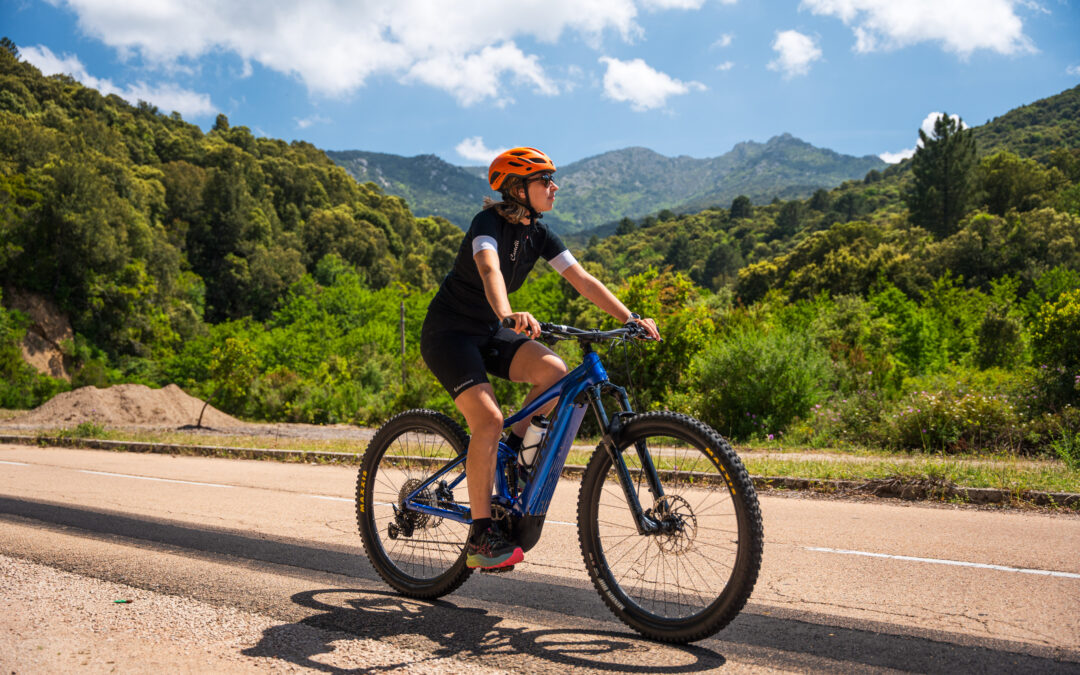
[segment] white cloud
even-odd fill
[[[333,121],[320,115],[315,114],[304,118],[297,118],[296,121],[297,127],[301,129],[306,129],[316,124],[326,124]]]
[[[511,42],[497,47],[486,47],[478,53],[464,56],[433,58],[416,63],[405,76],[404,81],[416,81],[449,91],[462,105],[469,106],[488,98],[494,99],[496,105],[504,105],[511,99],[500,96],[500,80],[504,73],[510,73],[517,82],[530,86],[543,95],[555,95],[559,89],[547,76],[539,65],[537,56],[527,56]]]
[[[801,6],[818,15],[834,16],[852,28],[856,38],[855,51],[862,53],[900,48],[923,42],[941,42],[944,49],[965,58],[976,50],[987,49],[1004,54],[1036,51],[1032,42],[1023,32],[1023,23],[1013,10],[1017,4],[1028,4],[1017,0],[906,0],[900,3],[893,0],[802,0]]]
[[[893,164],[898,163],[903,160],[912,157],[916,150],[915,146],[895,153],[885,152],[879,154],[879,158],[888,163]]]
[[[925,117],[919,128],[927,135],[933,137],[935,122],[945,114],[941,112],[931,112]],[[948,115],[948,117],[959,124],[962,129],[966,129],[970,127],[961,120],[960,116],[956,114]],[[919,145],[922,145],[920,140]]]
[[[1067,68],[1066,71],[1067,74],[1073,76],[1080,76],[1080,65],[1072,65]]]
[[[486,166],[499,154],[509,148],[491,149],[487,148],[481,136],[474,136],[463,140],[455,147],[455,151],[463,158],[469,161],[479,163]]]
[[[723,71],[721,72],[730,70],[735,66],[734,62],[730,61],[726,61],[716,66],[716,70]]]
[[[734,35],[730,33],[725,33],[720,36],[717,40],[710,45],[710,48],[725,48],[731,45],[734,39]]]
[[[134,104],[141,100],[155,105],[163,112],[177,111],[186,117],[207,116],[217,112],[208,95],[185,89],[173,83],[165,83],[151,86],[140,80],[123,88],[117,86],[110,80],[95,77],[88,72],[77,56],[69,54],[57,56],[47,46],[38,45],[20,48],[21,57],[36,67],[45,75],[65,74],[87,86],[98,90],[104,95],[115,94]]]
[[[337,96],[352,93],[373,76],[386,76],[445,89],[465,105],[488,99],[499,100],[504,82],[515,82],[550,95],[558,90],[535,55],[525,54],[514,41],[555,43],[566,33],[575,33],[591,44],[598,45],[602,35],[614,33],[627,42],[644,34],[636,20],[640,6],[656,9],[700,6],[704,0],[549,0],[545,2],[509,3],[502,0],[475,0],[450,6],[431,0],[396,0],[392,2],[358,2],[354,0],[311,0],[301,3],[267,3],[260,0],[156,0],[152,2],[118,2],[114,0],[48,0],[76,12],[81,32],[99,39],[127,58],[139,58],[149,65],[165,67],[211,54],[232,53],[245,62],[297,77],[315,94]]]
[[[629,102],[634,110],[641,111],[664,107],[669,96],[685,94],[692,90],[705,90],[706,86],[698,82],[683,82],[648,66],[642,59],[624,61],[603,56],[600,61],[608,66],[603,79],[604,94],[613,100],[621,102]]]
[[[918,138],[914,147],[896,152],[884,152],[878,155],[883,160],[889,163],[897,163],[904,159],[912,157],[918,148],[922,146],[921,138]],[[934,127],[937,120],[944,115],[940,112],[931,112],[924,119],[920,125],[920,129],[928,136],[933,137]],[[963,130],[970,127],[960,119],[959,115],[953,114],[948,117],[958,122]]]
[[[811,63],[821,58],[822,52],[818,47],[814,39],[806,35],[793,30],[777,31],[772,47],[778,53],[777,58],[768,64],[769,69],[782,71],[786,78],[808,74]]]
[[[700,9],[706,0],[643,0],[643,6],[648,9],[664,10],[667,9]]]

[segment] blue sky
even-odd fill
[[[1065,0],[807,0],[784,2],[741,0],[581,0],[440,2],[433,0],[5,0],[0,6],[0,32],[18,44],[23,57],[47,73],[66,72],[87,84],[132,100],[145,99],[207,129],[219,112],[263,136],[305,140],[329,150],[358,149],[408,155],[433,153],[457,165],[485,165],[495,151],[518,144],[545,149],[558,165],[626,146],[644,146],[669,156],[716,157],[746,139],[760,142],[784,132],[842,153],[896,158],[913,150],[918,129],[932,112],[956,114],[975,126],[1016,107],[1080,84],[1080,9]]]

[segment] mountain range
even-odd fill
[[[831,188],[849,179],[862,178],[868,171],[888,166],[877,156],[854,157],[819,148],[785,133],[761,143],[750,141],[737,144],[730,152],[714,158],[669,157],[638,146],[605,153],[558,167],[560,191],[554,211],[545,215],[545,221],[564,233],[581,232],[626,218],[637,219],[666,209],[676,212],[694,212],[712,206],[728,206],[736,196],[746,195],[755,203],[810,196],[818,188]],[[430,154],[410,157],[356,150],[327,152],[328,156],[361,182],[372,181],[386,192],[404,197],[417,216],[439,215],[465,229],[479,208],[483,197],[494,194],[488,188],[484,167],[459,167]]]

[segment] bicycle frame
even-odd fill
[[[605,431],[604,444],[612,459],[632,511],[641,533],[655,531],[659,524],[642,510],[629,472],[621,456],[615,450],[614,440],[621,426],[622,415],[633,415],[628,396],[624,389],[611,383],[598,354],[586,342],[582,363],[526,406],[504,422],[504,429],[531,417],[553,399],[558,398],[552,421],[532,474],[524,490],[513,499],[505,476],[507,464],[516,461],[516,453],[500,440],[496,464],[495,502],[519,518],[522,548],[528,551],[537,539],[568,454],[582,422],[587,405],[593,408],[601,429]],[[419,502],[415,498],[466,461],[467,454],[462,454],[449,462],[409,494],[404,501],[404,506],[412,510],[465,523],[471,523],[470,509],[455,503],[440,506]],[[657,499],[664,495],[648,450],[639,444],[637,451],[651,491]],[[601,401],[602,394],[609,391],[616,393],[621,411],[610,419]],[[466,477],[463,472],[446,486],[453,489]]]

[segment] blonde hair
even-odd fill
[[[522,224],[531,218],[530,210],[524,205],[512,197],[518,188],[527,189],[524,179],[517,175],[508,175],[504,180],[500,190],[503,200],[498,202],[486,196],[483,201],[483,209],[495,208],[496,212],[503,218],[512,224]]]

